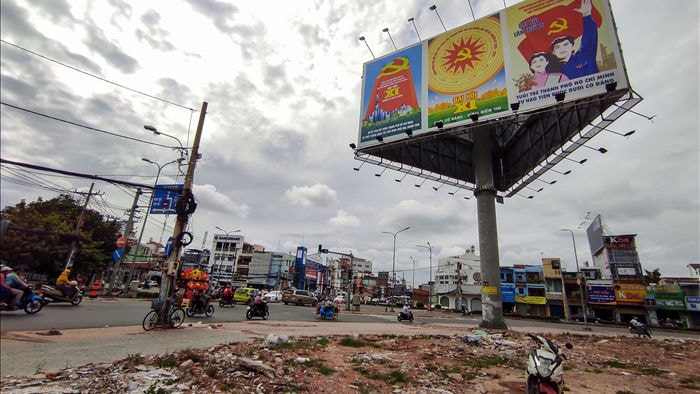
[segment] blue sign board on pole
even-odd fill
[[[173,248],[173,244],[174,240],[172,236],[171,236],[166,243],[164,250],[166,258],[171,254]]]
[[[156,185],[155,189],[153,193],[150,205],[150,214],[177,214],[175,207],[180,198],[185,184],[166,184],[164,185]]]
[[[119,248],[115,250],[112,255],[113,259],[117,262],[120,260],[123,254],[123,248]]]

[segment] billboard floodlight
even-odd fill
[[[561,102],[565,100],[566,94],[565,92],[558,92],[560,93],[556,93],[554,96],[557,102]]]
[[[605,85],[605,87],[607,92],[613,92],[617,90],[617,82],[612,82]]]
[[[437,10],[437,6],[435,5],[433,5],[428,8],[430,9],[428,10],[435,11],[436,15],[437,15],[440,22],[444,30],[444,31],[448,31],[447,30]]]
[[[411,22],[413,25],[419,40],[420,41],[421,41],[421,37],[420,36],[417,28],[413,17],[412,17],[408,19],[408,22]]]
[[[475,113],[476,114],[472,114],[469,116],[470,118],[473,122],[477,122],[479,118],[479,114]]]
[[[373,174],[376,175],[374,176],[381,177],[381,175],[382,175],[385,170],[386,172],[387,167],[385,167],[381,172]]]
[[[413,133],[414,132],[410,129],[407,129],[405,132],[408,137],[411,137]]]
[[[587,160],[587,158],[585,158],[581,160],[578,161],[564,156],[559,156],[562,157],[564,159],[574,162],[575,162],[579,164],[584,164]]]
[[[376,57],[375,57],[364,36],[360,36],[358,39],[361,41],[365,42],[365,43],[373,58],[374,59],[376,59]]]
[[[424,184],[427,179],[428,178],[424,178],[423,182],[422,182],[419,184],[415,184],[414,186],[419,188]]]
[[[354,150],[355,148],[356,150],[356,145],[355,143],[351,143],[350,142],[349,147]]]
[[[433,124],[439,129],[442,129],[444,125],[444,123],[442,121],[438,121]]]
[[[382,142],[383,142],[383,137],[381,136],[377,136],[376,139],[377,141]]]
[[[389,37],[392,44],[395,49],[396,51],[397,49],[397,48],[389,32],[389,30],[388,28],[384,28],[382,31],[388,34]]]
[[[518,111],[520,107],[520,103],[518,102],[514,103],[511,103],[510,106],[511,110],[514,111]]]
[[[398,179],[395,179],[395,181],[400,183],[408,174],[408,172],[406,172],[400,179],[396,178]]]

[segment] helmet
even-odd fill
[[[0,272],[12,271],[12,268],[8,266],[2,266],[2,268],[0,268]]]

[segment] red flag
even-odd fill
[[[518,45],[518,49],[524,59],[529,60],[532,55],[539,52],[551,52],[550,46],[553,40],[560,37],[570,36],[576,39],[582,35],[583,31],[582,14],[575,10],[580,7],[580,0],[575,0],[567,5],[561,5],[550,9],[539,14],[534,14],[522,20],[518,25],[526,38]],[[594,7],[592,9],[592,16],[598,28],[602,22],[602,17],[599,11]]]

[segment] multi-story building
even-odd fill
[[[476,254],[474,245],[461,255],[442,258],[438,260],[438,266],[435,273],[435,283],[433,286],[433,291],[438,303],[442,308],[455,309],[460,309],[462,305],[466,305],[471,311],[481,311],[481,276],[480,257]]]
[[[556,317],[568,319],[569,315],[567,299],[564,295],[564,282],[561,262],[559,258],[542,258],[544,278],[546,289],[546,303],[547,307],[546,314],[549,317]]]
[[[280,290],[288,286],[290,267],[293,267],[294,256],[288,253],[279,252],[253,251],[248,271],[247,285],[251,287]]]

